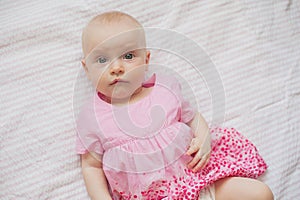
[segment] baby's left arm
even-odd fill
[[[202,168],[208,163],[210,155],[211,147],[211,139],[209,129],[207,124],[205,120],[199,112],[197,113],[196,113],[193,119],[186,124],[190,126],[193,132],[195,137],[193,138],[189,148],[187,152],[185,152],[189,155],[193,156],[193,160],[188,163],[188,168],[193,170],[195,172],[199,171]]]

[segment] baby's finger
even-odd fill
[[[193,171],[196,172],[203,168],[208,164],[209,160],[210,154],[205,154],[207,155],[204,155],[201,159],[197,164],[197,165],[193,167]]]
[[[197,152],[198,151],[198,147],[194,145],[193,145],[191,146],[190,146],[186,153],[187,155],[191,155]]]
[[[202,167],[203,168],[205,168],[208,163],[209,163],[210,159],[210,153],[204,164]]]
[[[202,157],[200,153],[201,152],[196,153],[193,159],[191,159],[193,160],[188,163],[188,168],[190,169],[194,168],[194,167],[198,162],[199,164],[199,160],[200,161]]]

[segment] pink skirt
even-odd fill
[[[201,191],[208,187],[216,181],[226,177],[241,177],[256,178],[263,174],[266,170],[267,166],[265,162],[258,152],[256,147],[246,138],[236,130],[233,128],[211,128],[212,147],[210,161],[205,168],[195,173],[186,168],[186,158],[182,157],[172,164],[165,168],[165,172],[166,176],[160,179],[149,182],[149,187],[138,192],[112,190],[113,199],[131,200],[132,199],[155,200],[194,200],[201,198]],[[167,172],[173,173],[171,177]]]

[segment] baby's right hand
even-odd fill
[[[191,169],[192,169],[193,172],[197,172],[201,169],[205,167],[209,161],[211,149],[211,142],[209,137],[207,138],[203,141],[202,140],[200,137],[196,137],[192,139],[190,146],[186,154],[194,157],[193,158],[188,164],[188,168]]]

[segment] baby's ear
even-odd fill
[[[84,58],[83,60],[82,58],[81,63],[84,69],[86,75],[89,80],[91,80],[90,77],[87,66],[86,67],[86,62]]]
[[[145,70],[148,71],[148,66],[150,59],[150,51],[146,51],[146,53],[145,62],[147,66],[146,66]]]
[[[85,59],[83,59],[82,58],[81,63],[86,73],[87,71],[88,73],[88,68],[87,70]]]
[[[150,55],[151,55],[150,51],[146,51],[146,56],[145,60],[146,64],[149,64],[150,59]]]

